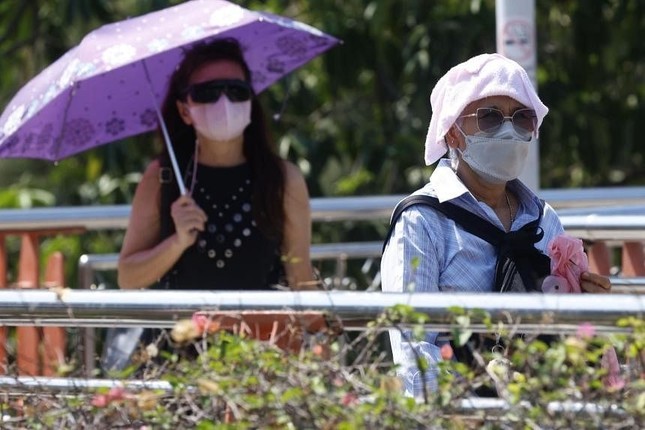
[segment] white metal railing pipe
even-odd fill
[[[169,382],[161,380],[123,380],[91,378],[73,378],[51,377],[25,376],[16,377],[8,376],[0,376],[0,387],[10,387],[14,393],[32,393],[36,391],[41,394],[48,391],[51,392],[66,391],[67,392],[95,390],[105,388],[123,387],[129,390],[155,390],[172,391],[172,386]]]
[[[55,207],[48,208],[16,209],[0,210],[0,231],[20,230],[49,229],[79,227],[89,230],[122,229],[127,228],[131,205],[106,205],[104,206]],[[312,198],[310,203],[312,210],[312,221],[317,222],[356,220],[387,220],[394,206],[404,195],[390,195],[388,196],[364,196],[329,198]]]
[[[64,320],[94,322],[96,326],[115,325],[100,322],[109,318],[140,325],[171,327],[175,319],[188,318],[196,311],[215,310],[222,312],[237,312],[245,310],[264,311],[317,311],[330,313],[340,318],[347,327],[351,327],[353,320],[360,321],[359,327],[393,305],[400,304],[413,305],[416,311],[429,315],[433,322],[447,322],[450,318],[447,309],[451,307],[485,311],[496,321],[521,320],[522,324],[558,324],[575,326],[584,321],[592,321],[600,325],[614,325],[618,319],[627,316],[642,317],[645,312],[645,295],[576,295],[520,294],[392,293],[337,291],[288,292],[284,291],[198,291],[142,290],[130,291],[108,290],[70,290],[62,297],[51,291],[1,289],[0,294],[0,323],[4,325],[56,325]]]
[[[312,245],[310,251],[310,256],[313,261],[326,260],[341,260],[367,258],[376,258],[381,256],[382,246],[382,242],[378,241],[367,241],[365,242],[339,243],[317,244]],[[78,269],[79,288],[89,289],[94,282],[94,275],[96,271],[100,271],[117,270],[119,254],[113,253],[107,254],[84,254],[79,258]]]
[[[341,257],[348,259],[365,258],[378,258],[381,256],[382,246],[382,242],[357,242],[353,243],[346,243],[313,245],[311,251],[311,256],[313,260],[334,259]],[[108,271],[117,269],[118,259],[118,254],[85,254],[80,257],[79,262],[79,284],[80,288],[89,289],[92,285],[94,281],[94,275],[96,271]],[[611,276],[610,280],[612,284],[612,292],[617,293],[645,293],[645,277],[630,277],[626,278],[617,276]]]
[[[627,205],[643,205],[645,201],[645,187],[635,186],[630,186],[626,187],[605,187],[583,188],[553,189],[544,189],[537,192],[538,195],[556,209],[575,208],[604,207],[613,207]]]
[[[645,240],[645,215],[609,215],[589,214],[587,215],[565,215],[560,217],[563,225],[567,233],[571,235],[582,239],[591,240],[632,241],[641,241]]]
[[[127,228],[130,206],[90,206],[92,207],[42,208],[23,210],[0,210],[0,231],[30,230],[72,228],[83,228],[88,230],[123,229]],[[625,240],[634,241],[645,240],[645,206],[641,214],[623,215],[592,213],[581,215],[562,215],[561,220],[566,231],[570,234],[582,239],[595,240]],[[363,221],[376,220],[387,222],[394,205],[382,204],[365,205],[365,198],[356,197],[348,200],[343,208],[331,208],[313,213],[313,222],[359,220]]]
[[[0,231],[47,229],[54,229],[78,227],[90,230],[117,229],[126,229],[130,210],[130,205],[106,205],[101,206],[56,207],[25,209],[8,209],[0,210]],[[556,209],[596,208],[602,210],[608,207],[615,208],[628,205],[641,205],[631,207],[629,214],[645,214],[645,187],[609,187],[599,188],[550,190],[543,190],[538,193]],[[396,204],[405,195],[374,195],[376,196],[320,197],[311,199],[312,217],[314,222],[356,220],[387,220]],[[593,212],[597,209],[588,209],[586,213]]]
[[[645,201],[639,204],[604,206],[560,208],[556,209],[559,216],[576,215],[586,215],[590,214],[607,215],[641,215],[645,214]]]

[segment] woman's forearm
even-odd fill
[[[177,240],[176,234],[167,238],[163,241],[153,248],[126,255],[121,255],[119,259],[118,268],[118,283],[121,289],[136,289],[147,288],[156,282],[170,270],[185,250]]]

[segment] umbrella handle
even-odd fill
[[[186,195],[187,193],[186,189],[176,158],[163,116],[157,104],[148,69],[144,58],[141,60],[153,103],[158,120],[167,150],[169,155],[173,170],[179,189],[181,195]]]

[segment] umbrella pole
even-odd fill
[[[142,61],[144,71],[157,117],[172,166],[173,170],[179,189],[181,195],[185,195],[187,192],[176,158],[166,126],[166,125],[160,110],[157,104],[148,69],[144,58]]]

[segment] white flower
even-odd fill
[[[136,49],[134,46],[127,44],[118,44],[108,48],[103,52],[102,56],[102,60],[108,65],[114,67],[124,64],[130,60],[134,57],[136,53]]]
[[[164,38],[158,38],[160,39],[155,39],[149,43],[147,47],[149,51],[155,53],[162,52],[169,44],[168,40]]]
[[[58,81],[59,87],[64,88],[68,86],[73,80],[76,74],[76,70],[79,64],[80,63],[78,59],[73,59],[66,67]]]
[[[65,88],[70,85],[74,82],[93,71],[95,67],[92,63],[82,63],[77,59],[73,59],[67,66],[61,75],[58,81],[58,88]]]
[[[25,105],[18,105],[15,109],[8,117],[3,127],[3,131],[5,135],[9,135],[16,131],[18,127],[22,121],[23,116],[25,112]]]
[[[290,19],[286,17],[281,16],[272,14],[265,12],[259,11],[258,14],[261,15],[261,20],[278,24],[284,27],[293,29],[309,33],[320,37],[324,37],[325,35],[323,32],[316,28],[302,22]]]
[[[53,84],[49,86],[47,90],[42,97],[42,103],[45,104],[56,96],[59,92],[58,86],[55,84]]]
[[[217,27],[224,27],[233,25],[243,19],[244,13],[244,9],[238,6],[234,5],[230,5],[221,8],[212,13],[210,20],[210,25]]]
[[[182,30],[181,35],[184,40],[192,40],[201,37],[204,32],[204,28],[197,26],[189,26]]]

